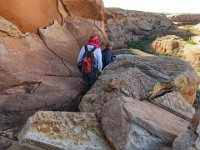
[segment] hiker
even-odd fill
[[[98,74],[100,74],[102,70],[102,57],[101,50],[99,46],[99,40],[97,35],[93,34],[94,35],[91,35],[89,40],[86,45],[81,48],[78,58],[77,62],[78,64],[79,70],[83,73],[83,77],[84,85],[87,91],[89,90],[96,80],[98,76]]]
[[[111,51],[112,50],[113,50],[114,43],[110,41],[107,43],[105,50],[104,48],[102,52],[102,56],[103,68],[104,68],[110,63],[113,61],[113,57]]]

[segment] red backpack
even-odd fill
[[[94,54],[93,54],[96,48],[95,46],[92,50],[91,48],[91,51],[88,51],[88,48],[86,44],[85,46],[85,52],[82,59],[82,68],[81,69],[82,73],[87,74],[92,73],[93,72],[94,60]]]

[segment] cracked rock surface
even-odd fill
[[[158,150],[172,147],[172,143],[178,134],[186,131],[194,113],[194,109],[191,105],[194,101],[197,88],[200,82],[200,80],[194,69],[187,63],[179,59],[168,57],[144,56],[122,55],[118,55],[115,61],[104,69],[104,71],[88,93],[83,98],[79,106],[80,110],[84,112],[95,112],[100,120],[104,132],[111,144],[118,150],[140,149],[147,150],[151,149],[154,150]]]

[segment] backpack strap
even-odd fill
[[[93,53],[96,49],[96,47],[94,46],[91,51]]]
[[[96,49],[95,45],[91,50],[92,54]],[[88,52],[88,48],[86,44],[85,47],[85,51]]]
[[[85,51],[88,52],[88,48],[86,44],[85,47]]]

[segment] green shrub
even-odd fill
[[[196,43],[197,45],[197,43],[189,39],[188,41],[187,39],[187,43],[195,45]]]
[[[196,35],[200,35],[200,31],[194,28],[196,26],[194,25],[187,25],[183,26],[178,27],[182,29],[188,30],[192,33]]]
[[[141,39],[143,40],[133,41],[128,41],[124,43],[127,45],[127,48],[132,49],[138,49],[146,52],[150,52],[147,50],[149,50],[151,46],[152,40],[148,39]]]

